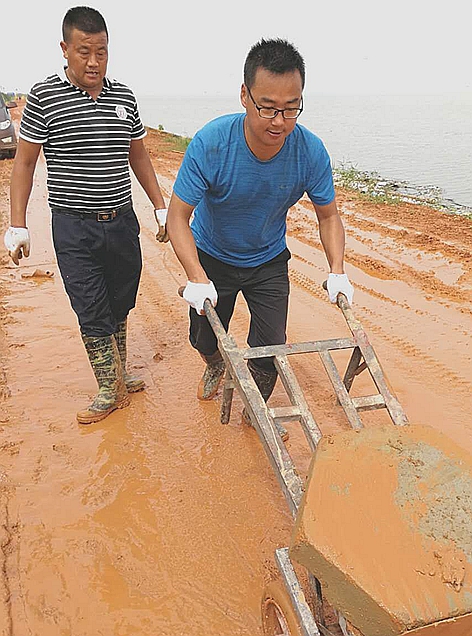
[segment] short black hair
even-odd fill
[[[257,68],[263,68],[272,73],[277,74],[282,74],[298,70],[301,76],[302,84],[302,88],[304,88],[305,82],[305,64],[303,58],[295,46],[286,40],[278,38],[265,40],[263,37],[260,41],[253,45],[248,54],[244,66],[244,83],[250,89],[254,84]]]
[[[62,25],[63,40],[68,43],[71,33],[74,28],[88,34],[95,34],[105,32],[108,40],[108,30],[104,18],[96,9],[84,6],[77,6],[69,9],[65,15]]]

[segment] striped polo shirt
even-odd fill
[[[68,79],[64,71],[34,85],[28,96],[20,127],[20,137],[29,142],[42,144],[48,170],[48,200],[51,208],[59,207],[90,212],[111,209],[129,202],[131,195],[131,182],[129,166],[129,152],[131,139],[142,139],[147,134],[141,121],[135,96],[127,86],[114,80],[104,79],[103,88],[96,101],[86,92],[72,84]]]

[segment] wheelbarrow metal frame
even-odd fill
[[[275,426],[276,421],[299,420],[313,453],[322,437],[322,433],[311,413],[288,360],[289,356],[304,353],[318,353],[335,391],[339,403],[343,409],[352,428],[359,429],[364,426],[358,413],[363,411],[385,408],[394,424],[400,426],[408,425],[408,419],[396,397],[388,385],[384,372],[361,324],[355,316],[345,296],[339,293],[337,301],[353,337],[239,349],[234,339],[223,327],[217,313],[208,299],[204,304],[205,314],[217,338],[219,350],[226,365],[226,374],[221,407],[221,423],[227,424],[230,418],[233,393],[236,388],[264,447],[294,519],[299,509],[304,490],[304,485]],[[310,607],[289,556],[288,547],[275,550],[275,560],[296,613],[304,636],[333,636],[325,624],[321,585],[318,579],[308,572],[309,585],[314,599],[314,612]],[[272,356],[281,381],[292,403],[290,407],[268,408],[247,366],[247,360]],[[369,373],[378,391],[375,395],[351,398],[350,393],[355,377],[366,369]],[[330,351],[353,349],[343,378],[339,373]]]

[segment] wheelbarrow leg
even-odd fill
[[[222,424],[228,424],[230,419],[232,403],[233,396],[235,385],[230,373],[229,369],[227,368],[225,376],[224,386],[221,407],[220,416],[220,420]]]
[[[361,362],[362,358],[362,354],[359,347],[355,347],[353,351],[347,368],[344,376],[343,381],[347,391],[349,392],[352,386],[355,376],[359,374],[368,367],[365,362]]]

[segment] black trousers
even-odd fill
[[[117,324],[126,318],[129,312],[135,305],[142,266],[142,259],[139,238],[140,227],[134,211],[130,205],[128,211],[118,214],[113,220],[101,222],[91,215],[53,211],[52,216],[53,242],[62,279],[73,309],[77,316],[82,334],[86,336],[102,337],[115,333]]]
[[[228,265],[198,249],[199,259],[209,279],[213,281],[218,293],[218,300],[216,311],[225,329],[227,330],[233,313],[238,292],[242,293],[247,303],[250,314],[250,323],[247,344],[252,347],[286,343],[286,330],[289,292],[288,261],[292,255],[286,248],[282,253],[270,261],[257,267],[245,268]],[[199,315],[192,307],[190,313],[190,342],[201,354],[209,356],[217,350],[217,340],[206,316]],[[262,369],[269,372],[274,370],[272,358],[260,358],[253,362]]]

